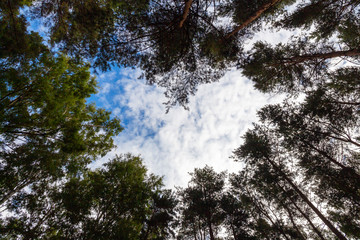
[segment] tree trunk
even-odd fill
[[[289,240],[289,239],[286,235],[281,226],[277,226],[266,211],[261,205],[261,203],[254,198],[256,197],[251,196],[251,195],[250,191],[246,188],[247,193],[253,200],[255,204],[254,204],[255,206],[259,211],[261,213],[270,221],[273,226],[276,226],[279,231],[284,237],[285,239]]]
[[[202,234],[200,221],[198,218],[198,227],[199,231],[200,239],[201,240],[203,239]]]
[[[194,0],[189,0],[187,1],[186,1],[183,13],[182,18],[179,24],[179,28],[182,28],[183,25],[186,20],[190,10],[191,5],[193,1]]]
[[[289,58],[285,58],[282,60],[282,64],[295,64],[316,59],[321,59],[323,60],[331,58],[342,57],[346,57],[346,56],[350,57],[355,56],[359,56],[360,54],[360,50],[358,49],[349,49],[351,50],[343,51],[337,51],[326,53],[322,53],[307,55],[302,55]]]
[[[300,235],[301,237],[301,239],[306,240],[306,238],[297,226],[295,222],[291,212],[289,208],[284,204],[282,204],[284,208],[285,208],[288,213],[290,220],[293,226]]]
[[[195,227],[193,232],[194,234],[194,240],[197,240],[197,235]],[[200,231],[200,235],[201,237],[201,233]]]
[[[310,219],[300,208],[296,203],[290,196],[289,198],[291,202],[292,202],[295,207],[301,214],[309,223],[315,232],[317,233],[320,238],[320,239],[325,240],[321,233],[315,226]],[[300,233],[304,240],[307,238],[303,236],[301,232],[297,227],[294,220],[290,210],[288,206],[285,204],[281,202],[282,206],[286,209],[289,215],[289,217],[292,223],[299,233]],[[277,182],[277,186],[286,194],[287,194],[286,190],[278,183]],[[280,200],[278,197],[278,201],[280,202]]]
[[[295,207],[308,222],[320,238],[320,239],[325,240],[325,239],[322,234],[316,227],[311,220],[307,214],[305,213],[304,212],[290,196],[289,198],[291,202],[292,202]],[[285,189],[279,184],[277,184],[280,188],[285,194],[287,193]]]
[[[268,233],[266,233],[262,231],[261,230],[261,229],[259,230],[263,233],[266,239],[266,240],[270,240],[267,234]],[[250,213],[252,216],[255,221],[257,218],[253,212],[252,210]]]
[[[320,239],[325,240],[325,239],[322,234],[317,228],[306,213],[302,211],[302,209],[298,206],[294,200],[290,199],[293,204],[295,207],[301,214],[309,223],[313,229],[320,238]]]
[[[307,141],[303,139],[300,139],[301,143],[302,142],[310,148],[314,150],[326,158],[331,162],[333,163],[342,169],[346,169],[347,167],[336,160],[334,159],[330,156],[324,151],[317,148]]]
[[[232,231],[234,239],[235,240],[237,240],[235,229],[232,223],[230,224],[231,226]]]
[[[330,230],[341,240],[347,240],[345,236],[338,230],[337,230],[331,222],[318,210],[316,206],[312,204],[310,200],[307,197],[292,181],[273,161],[270,158],[266,157],[267,161],[273,166],[275,170],[279,172],[283,177],[295,191],[303,200],[317,215]]]
[[[208,215],[207,220],[209,229],[210,239],[211,240],[215,240],[212,227],[211,221],[209,216]]]
[[[234,35],[238,32],[246,27],[258,18],[267,10],[282,0],[271,0],[271,1],[263,5],[251,16],[240,25],[233,30],[232,32],[228,33],[225,37],[225,39],[228,39]]]
[[[335,159],[330,156],[324,151],[314,146],[310,143],[305,140],[301,139],[300,141],[302,142],[310,148],[314,150],[323,156],[331,162],[338,166],[339,167],[343,170],[346,170],[351,169],[351,175],[355,178],[360,179],[360,175],[358,174],[354,168],[348,167],[339,162]]]
[[[305,129],[308,131],[312,133],[320,134],[326,136],[343,142],[348,143],[354,144],[355,146],[360,147],[360,143],[355,142],[348,134],[341,132],[341,130],[337,128],[338,132],[337,132],[333,130],[332,131],[333,134],[334,132],[335,136],[333,135],[331,133],[321,132],[323,131],[318,131],[310,129]],[[345,134],[347,135],[346,137],[342,137],[340,136],[341,134]],[[336,128],[337,127],[331,126],[334,128]],[[336,135],[340,135],[338,136],[336,136]]]
[[[269,219],[273,226],[277,226],[276,227],[279,231],[284,237],[286,240],[290,240],[284,231],[282,226],[275,224],[275,223],[270,216],[266,211],[266,210],[263,209],[261,210],[264,215]],[[271,211],[270,206],[269,208],[270,210],[274,215],[277,221],[277,218],[275,214]]]

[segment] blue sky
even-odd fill
[[[236,70],[230,71],[217,83],[200,86],[197,94],[190,99],[190,110],[185,110],[181,107],[173,107],[167,115],[163,104],[166,100],[163,94],[163,89],[145,84],[144,80],[139,80],[140,70],[124,69],[112,69],[114,70],[97,75],[100,87],[99,92],[90,99],[98,105],[111,111],[122,120],[125,129],[115,140],[117,148],[94,164],[93,167],[101,166],[101,164],[116,154],[131,152],[142,156],[150,172],[163,176],[167,187],[185,186],[189,179],[188,172],[192,172],[195,167],[204,167],[206,164],[212,166],[218,171],[234,172],[240,170],[241,165],[229,158],[233,150],[241,144],[241,136],[256,120],[256,112],[259,108],[267,103],[280,101],[280,96],[265,95],[254,90],[252,83],[243,77],[240,72]]]
[[[91,97],[89,101],[94,102],[99,106],[111,111],[114,116],[119,116],[125,129],[115,140],[117,147],[106,156],[91,165],[98,168],[116,154],[129,153],[142,156],[146,165],[151,173],[163,176],[166,187],[185,186],[190,178],[187,172],[192,172],[195,167],[200,168],[206,165],[212,166],[217,171],[235,172],[241,169],[241,164],[235,162],[230,158],[232,151],[241,144],[241,137],[256,119],[256,112],[264,105],[281,101],[282,97],[263,94],[255,90],[252,83],[241,75],[241,72],[235,69],[230,70],[219,82],[200,86],[196,95],[190,98],[189,111],[179,107],[173,107],[167,115],[166,112],[164,90],[158,87],[147,85],[144,80],[138,79],[141,73],[140,69],[132,69],[114,68],[110,71],[98,74],[97,79],[99,83],[99,92]],[[263,40],[273,43],[281,42],[289,38],[293,33],[287,32],[273,33],[264,31],[256,35],[249,43],[259,40]],[[46,30],[40,22],[32,22],[29,29],[42,33]]]
[[[256,122],[256,111],[266,104],[280,102],[284,96],[266,95],[255,90],[252,83],[242,75],[240,71],[235,69],[230,70],[219,82],[200,86],[196,95],[190,98],[189,111],[179,107],[173,107],[167,115],[166,108],[163,104],[166,100],[163,93],[164,89],[154,86],[147,85],[144,80],[137,79],[142,72],[138,69],[123,69],[115,68],[108,72],[98,74],[99,89],[98,93],[90,99],[98,105],[111,111],[122,120],[125,129],[115,140],[117,148],[106,156],[95,163],[94,167],[99,166],[114,155],[128,152],[141,155],[150,172],[163,176],[166,186],[172,188],[176,186],[185,186],[190,178],[188,174],[196,167],[212,166],[217,171],[235,172],[241,169],[241,164],[233,161],[230,157],[234,149],[238,147],[242,141],[241,137],[247,129],[252,127],[252,122]],[[251,41],[265,40],[274,44],[284,41],[293,34],[285,31],[276,33],[265,31],[256,35]]]

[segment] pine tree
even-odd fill
[[[117,135],[122,129],[119,119],[110,117],[110,112],[106,111],[86,102],[86,99],[96,92],[96,80],[90,73],[89,65],[80,60],[76,61],[63,54],[52,53],[43,43],[38,34],[27,32],[25,17],[18,14],[20,7],[24,7],[24,2],[8,1],[1,4],[0,40],[2,44],[0,66],[0,175],[0,202],[2,206],[16,194],[21,194],[24,188],[40,181],[46,181],[73,174],[99,156],[105,154],[114,146],[112,136]]]
[[[218,3],[214,1],[148,1],[141,0],[133,2],[123,1],[116,3],[108,1],[89,1],[85,3],[81,1],[64,1],[60,3],[51,1],[44,1],[40,4],[30,7],[33,18],[41,17],[48,20],[51,41],[72,56],[81,56],[91,59],[94,67],[103,70],[107,70],[114,64],[124,67],[140,67],[144,72],[144,76],[148,83],[158,85],[166,89],[165,94],[169,99],[167,103],[168,107],[179,104],[185,107],[189,101],[188,97],[196,92],[198,85],[219,80],[231,66],[234,66],[241,54],[243,42],[252,35],[258,29],[254,25],[261,25],[261,21],[268,19],[295,1],[290,0],[236,1],[227,1],[223,3]],[[232,15],[232,19],[238,26],[231,30],[231,24],[219,24],[220,17]],[[238,9],[246,9],[245,14]]]
[[[218,226],[223,222],[223,214],[221,208],[221,199],[224,188],[225,172],[216,173],[211,167],[207,166],[202,169],[195,169],[193,173],[190,174],[192,177],[188,187],[184,189],[179,189],[178,194],[180,197],[180,202],[182,205],[182,211],[181,211],[183,222],[186,223],[186,220],[189,216],[190,213],[192,217],[191,221],[195,222],[197,217],[200,225],[198,229],[195,228],[194,235],[200,234],[200,239],[210,238],[211,240],[215,239]],[[201,230],[203,224],[207,228],[204,232],[204,237],[201,236]],[[182,227],[187,227],[187,225],[183,223]]]
[[[1,236],[5,237],[23,239],[37,239],[41,238],[50,239],[135,239],[166,239],[172,231],[171,223],[174,219],[172,211],[176,204],[170,190],[163,190],[161,178],[153,175],[147,175],[147,171],[139,157],[128,155],[118,156],[107,163],[100,169],[83,171],[80,176],[65,178],[61,182],[49,181],[34,185],[31,192],[24,193],[9,204],[9,209],[14,215],[6,218],[3,222]],[[142,234],[146,231],[147,235]]]
[[[309,198],[293,179],[292,179],[283,163],[284,160],[279,151],[281,149],[276,149],[277,145],[271,137],[267,133],[267,129],[265,128],[257,127],[253,130],[249,131],[245,134],[245,143],[234,153],[240,158],[245,158],[251,164],[261,164],[262,162],[271,168],[275,173],[281,177],[281,180],[285,182],[297,195],[303,202],[307,206],[310,208],[333,233],[337,238],[346,240],[346,238],[343,233],[339,231],[329,219],[329,218],[322,213],[310,200]],[[287,156],[288,159],[291,156]],[[262,161],[259,163],[257,161]]]

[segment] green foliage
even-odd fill
[[[208,33],[200,43],[200,46],[202,50],[202,54],[208,57],[210,66],[216,68],[221,68],[225,67],[227,63],[235,62],[238,57],[238,53],[242,51],[241,46],[239,46],[237,42],[232,39],[226,39],[222,37],[226,34],[222,30],[219,34],[219,32]]]
[[[279,21],[278,25],[283,28],[288,28],[293,29],[298,28],[309,29],[313,27],[312,35],[319,40],[322,39],[327,38],[336,32],[339,28],[343,27],[343,24],[350,20],[358,19],[357,12],[357,8],[359,4],[358,0],[341,1],[335,0],[314,0],[306,2],[300,4],[295,11],[290,14],[286,14],[281,21]]]
[[[7,64],[12,64],[12,63],[30,58],[36,58],[40,52],[47,50],[42,43],[42,38],[38,34],[33,32],[27,33],[28,24],[25,16],[18,13],[20,8],[30,4],[30,1],[2,1],[0,5],[0,59],[7,59],[7,62],[0,61],[0,67],[6,67]]]
[[[223,16],[231,16],[234,23],[238,24],[242,24],[245,22],[255,14],[257,10],[261,9],[263,6],[272,2],[271,0],[257,0],[253,1],[241,0],[225,0],[220,6],[220,14]],[[290,5],[296,1],[292,0],[286,0],[284,1],[280,1],[262,14],[259,20],[253,23],[251,27],[255,29],[255,30],[261,28],[261,24],[265,22],[269,22],[278,15],[283,12],[283,8],[288,5]]]
[[[195,94],[198,85],[219,80],[229,68],[240,62],[240,67],[244,69],[244,74],[255,82],[257,88],[263,91],[301,91],[317,83],[317,78],[329,67],[326,59],[345,56],[352,57],[359,55],[357,38],[358,32],[357,0],[347,1],[329,0],[323,1],[315,0],[298,4],[293,12],[286,8],[296,2],[295,0],[269,1],[228,0],[212,6],[212,1],[192,1],[184,20],[185,2],[177,2],[140,0],[130,3],[126,1],[93,1],[44,1],[36,4],[31,1],[27,2],[32,18],[45,20],[49,29],[50,42],[75,58],[86,58],[92,62],[92,66],[105,71],[115,64],[126,67],[141,67],[148,83],[158,85],[165,88],[165,94],[169,100],[166,104],[170,107],[179,104],[186,108],[190,95]],[[315,30],[304,39],[299,38],[286,45],[280,45],[274,48],[264,43],[255,44],[252,52],[244,54],[242,45],[259,29],[263,27],[265,22],[271,27],[310,29],[313,25]],[[4,4],[3,8],[6,16],[5,27],[12,23],[12,28],[24,29],[26,25],[25,17],[21,17],[16,21],[12,20],[24,2],[19,2],[10,7]],[[328,41],[329,37],[336,34],[341,43],[340,47],[335,43]],[[314,37],[323,44],[310,44],[308,40]],[[221,18],[230,16],[231,20],[229,24]],[[8,45],[13,45],[17,41],[11,41]],[[178,24],[184,19],[183,25]],[[14,45],[11,49],[18,49]],[[9,36],[14,35],[13,30]]]
[[[185,233],[188,227],[188,219],[191,222],[195,222],[197,217],[204,229],[193,229],[195,235],[201,234],[202,231],[213,240],[214,240],[218,228],[224,220],[224,216],[221,207],[221,199],[224,189],[225,172],[216,173],[211,167],[207,166],[202,169],[195,169],[193,173],[189,173],[192,177],[189,185],[187,188],[178,190],[182,205],[181,210],[182,211],[181,224],[182,231],[184,235],[188,234],[192,237],[189,233]]]
[[[0,2],[0,205],[8,214],[0,218],[0,234],[3,239],[166,239],[176,237],[180,239],[218,239],[217,234],[225,228],[228,239],[359,239],[360,212],[359,123],[359,70],[357,66],[359,55],[359,1],[317,0],[299,2],[290,0],[274,0],[180,1],[110,1],[106,0],[74,1],[49,1],[16,0]],[[225,172],[217,173],[210,167],[195,170],[187,188],[178,189],[177,196],[169,190],[163,190],[161,178],[148,174],[140,158],[129,155],[116,157],[99,169],[89,170],[86,165],[109,152],[114,146],[113,137],[122,130],[119,119],[111,117],[111,113],[88,103],[86,99],[96,92],[96,80],[90,73],[90,68],[108,71],[114,64],[126,67],[140,67],[148,83],[164,87],[169,107],[179,104],[186,107],[190,95],[195,94],[198,85],[219,80],[230,67],[237,65],[261,92],[285,92],[290,97],[281,104],[266,106],[258,112],[260,122],[244,134],[244,144],[234,151],[235,160],[244,162],[244,169],[237,174],[232,174],[227,185]],[[271,28],[301,30],[303,35],[294,37],[290,42],[274,45],[264,42],[255,43],[250,51],[244,53],[243,44],[264,26]],[[39,34],[27,31],[29,18],[45,20],[52,49],[48,48]],[[293,10],[286,8],[295,2],[299,3]],[[301,94],[304,99],[291,99]],[[318,226],[321,221],[326,228]],[[341,58],[341,64],[334,61]]]
[[[327,53],[331,52],[332,47],[325,45],[316,45],[307,43],[307,38],[295,40],[286,45],[280,43],[274,47],[268,44],[261,42],[257,42],[254,46],[248,58],[243,61],[240,65],[243,74],[254,81],[256,88],[263,92],[280,92],[291,93],[304,91],[320,82],[321,83],[320,77],[328,72],[329,63],[326,59],[334,57]],[[340,51],[338,56],[342,56]]]
[[[39,4],[35,5],[30,8],[31,14],[33,18],[37,18],[42,17],[46,19],[47,25],[50,29],[51,41],[52,44],[59,44],[60,48],[73,56],[89,58],[94,60],[93,65],[107,71],[111,65],[111,61],[115,61],[124,66],[133,66],[137,57],[132,55],[136,55],[136,50],[129,44],[125,42],[125,39],[117,38],[117,31],[123,31],[128,28],[134,28],[138,23],[144,11],[148,8],[149,0],[139,0],[130,2],[125,0],[119,1],[99,1],[95,0],[87,1],[70,1],[66,0],[61,2],[51,1],[43,1]]]
[[[96,92],[96,80],[90,74],[89,64],[74,60],[61,53],[55,54],[46,48],[38,34],[27,32],[25,17],[18,15],[19,8],[31,2],[9,2],[1,4],[1,24],[0,40],[5,48],[1,50],[0,69],[0,160],[0,202],[1,206],[25,193],[23,188],[44,184],[48,181],[55,181],[66,175],[75,175],[88,164],[99,156],[103,156],[114,146],[112,136],[116,135],[122,130],[119,119],[110,117],[110,112],[97,108],[93,105],[87,103],[85,99]]]
[[[306,35],[294,37],[289,43],[273,46],[264,42],[258,42],[254,44],[252,50],[247,53],[248,56],[240,61],[239,67],[243,70],[243,74],[254,81],[256,88],[264,92],[283,92],[293,94],[303,92],[319,84],[323,84],[324,80],[320,78],[327,74],[331,75],[336,74],[333,70],[338,68],[337,62],[340,58],[349,63],[353,63],[357,61],[360,53],[358,49],[359,41],[358,37],[359,27],[359,20],[357,12],[359,1],[319,1],[315,0],[299,4],[293,13],[283,15],[283,19],[275,24],[283,28],[295,29],[300,28],[307,29]]]
[[[243,41],[251,35],[250,26],[255,25],[261,26],[262,15],[270,18],[294,1],[281,1],[277,4],[255,18],[254,14],[270,1],[229,1],[223,4],[214,3],[214,9],[210,1],[192,1],[183,23],[180,27],[185,9],[184,2],[154,1],[139,0],[134,2],[122,1],[93,1],[63,1],[59,2],[49,1],[43,1],[30,7],[31,16],[35,19],[45,19],[50,30],[50,42],[74,57],[84,57],[92,61],[92,66],[103,71],[109,70],[114,64],[126,67],[140,67],[144,72],[144,76],[148,83],[158,85],[166,89],[165,94],[170,100],[166,103],[169,107],[179,104],[186,107],[188,103],[188,97],[196,92],[198,85],[218,81],[229,67],[233,66],[241,54]],[[242,29],[248,32],[247,37],[242,32],[238,34],[240,39],[226,37],[231,30],[231,24],[217,24],[217,17],[227,13],[229,8],[235,9],[236,15],[234,22],[249,21]],[[237,19],[241,16],[241,20]]]
[[[330,221],[342,231],[330,230],[339,237],[344,236],[358,238],[359,209],[359,179],[358,136],[359,120],[358,101],[359,93],[357,75],[359,70],[354,67],[343,67],[319,77],[319,83],[306,92],[304,100],[292,102],[289,98],[283,104],[271,105],[265,107],[258,112],[261,123],[246,133],[244,143],[234,152],[238,160],[245,161],[244,175],[248,178],[246,184],[257,190],[248,189],[255,197],[276,207],[276,213],[283,211],[293,218],[292,225],[298,225],[295,230],[302,237],[307,230],[300,231],[298,219],[303,217],[309,224],[308,229],[323,240],[329,238],[328,233],[320,231],[314,224],[306,209],[310,207],[331,229]],[[316,201],[321,203],[330,211],[321,216],[306,198],[306,194],[314,194]],[[287,227],[282,230],[283,234],[292,234]],[[272,211],[270,206],[266,211]]]
[[[0,74],[2,81],[0,86],[1,106],[0,116],[1,132],[1,177],[2,201],[8,198],[14,190],[19,191],[27,185],[42,178],[49,176],[57,177],[63,175],[66,168],[66,174],[76,173],[77,169],[85,166],[100,155],[104,155],[114,146],[112,137],[122,130],[118,118],[110,119],[110,113],[102,109],[98,109],[93,105],[87,104],[85,99],[96,92],[96,80],[90,76],[88,64],[76,63],[64,55],[54,56],[47,51],[37,57],[19,65],[8,65],[2,68]]]
[[[164,239],[172,232],[171,223],[174,217],[173,209],[177,205],[170,190],[162,190],[162,180],[155,176],[148,176],[140,158],[129,155],[115,157],[100,169],[85,171],[81,177],[66,178],[60,183],[48,181],[32,187],[32,193],[25,193],[19,198],[11,202],[9,209],[16,216],[6,218],[3,224],[4,237],[14,237],[22,239],[37,239],[41,238],[50,239],[153,239]]]

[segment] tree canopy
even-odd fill
[[[4,238],[41,239],[163,239],[172,235],[172,228],[170,224],[174,217],[173,209],[176,202],[174,197],[170,191],[162,189],[162,183],[161,178],[148,174],[139,157],[128,155],[116,157],[107,163],[100,169],[84,171],[81,177],[69,177],[62,183],[47,181],[32,187],[32,192],[24,193],[9,204],[8,209],[15,215],[5,218],[2,228]]]
[[[5,0],[0,3],[0,236],[4,239],[205,239],[263,240],[278,239],[360,239],[360,141],[359,130],[360,80],[359,61],[360,25],[358,0],[312,0],[306,1],[284,0],[187,0],[183,1],[147,0],[127,1],[91,0],[87,1],[73,0]],[[238,173],[217,172],[211,167],[195,168],[188,186],[173,191],[163,188],[162,178],[148,173],[140,157],[129,154],[114,157],[98,169],[90,169],[89,164],[104,156],[115,147],[113,138],[123,130],[119,120],[108,111],[88,102],[88,98],[97,91],[96,76],[90,72],[110,70],[114,66],[140,68],[147,82],[165,88],[168,108],[178,104],[187,107],[190,95],[195,94],[199,85],[218,81],[229,69],[237,68],[254,83],[255,88],[265,93],[286,93],[283,103],[264,106],[258,113],[259,121],[244,134],[241,146],[234,150],[233,158],[245,167]],[[287,41],[275,44],[268,39],[250,43],[253,36],[261,30],[291,30],[295,35]],[[29,30],[30,24],[39,20],[45,24],[46,32],[40,33]]]
[[[165,95],[169,98],[168,106],[179,104],[186,107],[189,95],[195,94],[198,85],[220,80],[228,68],[234,66],[242,54],[243,42],[261,27],[261,20],[268,21],[277,15],[277,11],[294,2],[290,0],[242,1],[210,1],[206,0],[184,1],[141,1],[122,1],[115,3],[111,1],[63,1],[59,2],[49,1],[34,2],[29,11],[33,19],[41,18],[45,20],[49,29],[50,42],[74,57],[82,56],[90,60],[95,68],[102,70],[107,70],[114,64],[126,67],[133,66],[141,68],[148,83],[158,85],[166,89]],[[223,18],[228,21],[219,21]]]

